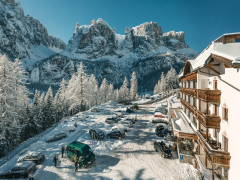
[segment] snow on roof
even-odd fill
[[[178,118],[173,118],[172,121],[174,130],[184,133],[192,134],[196,134],[195,133],[188,123],[185,119],[181,112],[177,111],[174,111],[177,117]]]
[[[240,43],[225,43],[227,44],[213,42],[194,60],[187,60],[191,63],[192,67],[192,71],[194,71],[200,68],[204,67],[208,60],[212,53],[213,54],[214,54],[228,59],[234,61],[231,63],[240,63]]]

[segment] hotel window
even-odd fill
[[[196,89],[196,81],[193,81],[193,88]]]
[[[227,108],[223,108],[223,119],[227,121],[228,121],[228,109]]]
[[[188,81],[188,88],[192,88],[190,86],[190,81]]]
[[[226,138],[223,134],[223,146],[224,144],[223,148],[225,148],[223,150],[227,152],[228,152],[228,138]]]

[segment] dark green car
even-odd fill
[[[73,141],[68,145],[66,151],[67,149],[67,155],[70,160],[73,161],[76,156],[79,158],[79,168],[83,167],[87,167],[96,162],[94,161],[96,160],[95,155],[92,150],[88,145],[77,141]]]

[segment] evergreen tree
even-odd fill
[[[128,81],[126,77],[125,78],[123,84],[120,89],[119,92],[120,100],[129,100],[129,96]]]
[[[131,100],[135,100],[137,92],[138,86],[137,78],[136,75],[135,70],[132,74],[131,82],[130,95]]]
[[[99,89],[100,98],[100,102],[103,103],[105,103],[107,100],[108,90],[109,88],[108,83],[106,79],[107,78],[104,78],[101,85]]]

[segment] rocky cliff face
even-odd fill
[[[63,77],[68,81],[72,74],[77,71],[80,61],[83,61],[87,71],[90,74],[94,73],[100,83],[104,77],[116,87],[120,86],[125,76],[130,79],[131,73],[135,71],[139,81],[139,85],[144,89],[152,89],[159,78],[162,71],[167,72],[172,66],[179,70],[184,66],[186,60],[194,57],[199,54],[190,48],[185,42],[185,36],[184,32],[172,32],[163,33],[162,29],[157,23],[151,22],[147,22],[132,28],[126,27],[124,35],[119,35],[115,29],[110,27],[108,23],[101,19],[91,21],[91,25],[85,25],[81,26],[77,23],[74,33],[67,46],[62,40],[48,35],[47,29],[37,20],[29,16],[25,16],[19,2],[15,2],[15,0],[0,0],[0,54],[5,54],[11,59],[20,58],[23,62],[26,68],[30,73],[30,77],[33,82],[38,82],[48,84],[59,84]]]
[[[22,8],[19,2],[15,2],[14,0],[0,0],[0,54],[6,54],[9,58],[13,60],[16,58],[24,59],[28,61],[33,60],[39,60],[47,57],[56,53],[57,52],[61,52],[66,46],[64,42],[60,39],[53,36],[49,36],[46,28],[37,20],[29,16],[30,15],[25,16]]]
[[[77,22],[73,36],[70,40],[65,50],[60,53],[61,54],[54,55],[34,65],[33,69],[31,69],[31,80],[47,84],[58,84],[62,78],[69,80],[72,74],[77,71],[80,61],[84,61],[83,62],[88,74],[94,73],[100,83],[104,77],[118,88],[126,75],[130,79],[132,71],[135,71],[139,81],[139,85],[144,89],[152,89],[159,78],[162,71],[166,72],[172,67],[176,68],[178,72],[184,65],[186,60],[194,57],[199,54],[190,48],[185,42],[185,36],[184,32],[176,32],[172,31],[165,34],[157,23],[149,22],[140,25],[131,29],[127,27],[125,30],[125,35],[117,34],[116,29],[111,28],[108,23],[101,19],[96,20],[98,21],[91,21],[91,25],[87,25],[79,26]]]

